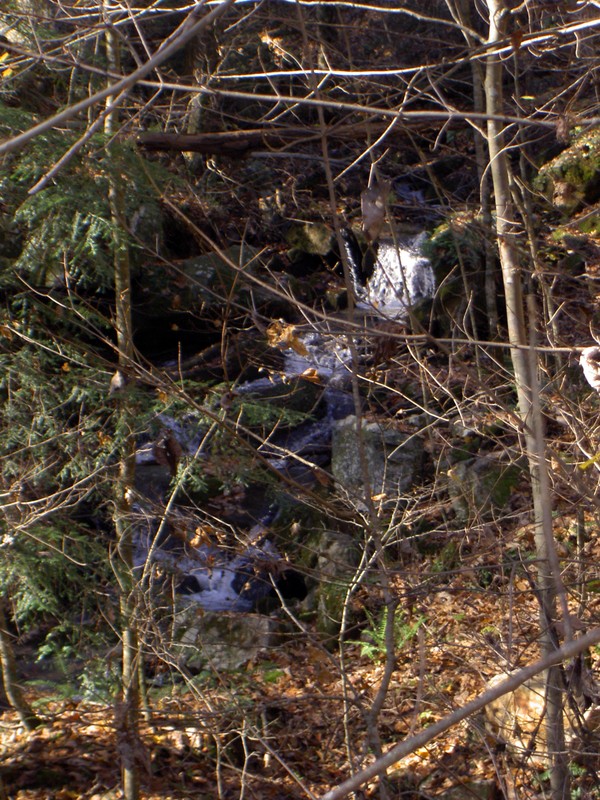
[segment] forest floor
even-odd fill
[[[375,627],[358,643],[345,645],[343,681],[338,654],[304,638],[290,639],[234,672],[206,674],[150,690],[151,718],[143,723],[138,755],[145,800],[173,800],[238,797],[279,800],[319,796],[349,775],[349,747],[357,765],[366,766],[373,758],[365,741],[364,717],[383,677],[385,652],[382,636]],[[531,575],[532,525],[520,524],[505,532],[503,543],[485,527],[475,542],[464,539],[450,569],[439,562],[425,577],[422,563],[409,563],[392,578],[401,604],[397,617],[395,670],[378,723],[383,749],[414,734],[480,694],[491,677],[500,671],[533,662],[538,656],[538,608]],[[53,695],[51,684],[33,681],[27,693],[45,722],[38,730],[25,735],[13,713],[5,712],[0,721],[0,775],[4,783],[4,799],[17,800],[106,800],[119,798],[119,765],[118,706]],[[486,730],[482,719],[467,720],[399,762],[389,771],[392,797],[496,797],[535,798],[547,796],[547,775],[543,763],[509,752]],[[598,797],[595,762],[572,764],[579,798]],[[564,518],[557,523],[557,539],[562,542],[565,568],[574,578],[580,562],[571,551],[575,520]],[[600,596],[588,598],[580,620],[585,625],[598,624]],[[586,543],[585,563],[599,563],[600,544]],[[498,549],[514,553],[513,565],[498,569]],[[364,798],[378,796],[376,782],[365,788]],[[369,587],[371,605],[376,587]]]

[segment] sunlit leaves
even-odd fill
[[[295,326],[280,321],[276,321],[271,324],[267,330],[267,339],[270,346],[276,348],[284,350],[291,349],[299,355],[303,356],[307,356],[308,352],[306,347],[296,333]]]

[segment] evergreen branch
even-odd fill
[[[236,0],[223,0],[223,2],[199,20],[196,19],[204,5],[204,1],[193,9],[184,21],[169,38],[165,40],[154,55],[140,67],[125,77],[79,102],[72,105],[50,118],[0,145],[0,155],[19,149],[39,135],[71,119],[80,113],[112,96],[130,89],[140,80],[165,61],[202,30],[212,24],[233,4]]]

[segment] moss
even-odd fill
[[[582,134],[565,150],[541,168],[533,186],[541,192],[561,211],[568,216],[575,213],[586,204],[593,203],[600,198],[600,128]]]
[[[589,244],[589,236],[594,237],[600,235],[600,203],[596,203],[592,208],[588,208],[583,211],[552,232],[551,237],[553,241],[558,243],[568,251],[568,256],[560,261],[561,271],[572,271],[576,274],[581,274],[581,268],[585,263],[585,259],[582,258],[581,253]]]
[[[286,238],[288,244],[293,251],[298,251],[315,255],[326,255],[331,251],[333,238],[331,230],[325,225],[320,223],[315,223],[304,222],[293,224],[288,231]]]
[[[586,214],[584,218],[579,221],[576,220],[575,223],[581,232],[594,236],[600,236],[600,212],[598,213]]]

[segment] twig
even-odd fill
[[[491,688],[462,707],[454,711],[418,734],[398,744],[371,765],[321,796],[320,800],[338,800],[344,798],[371,779],[378,776],[391,766],[439,736],[465,719],[483,709],[486,705],[504,695],[514,691],[526,681],[545,670],[579,654],[600,641],[600,626],[583,636],[569,642],[546,657],[516,672],[496,686]]]

